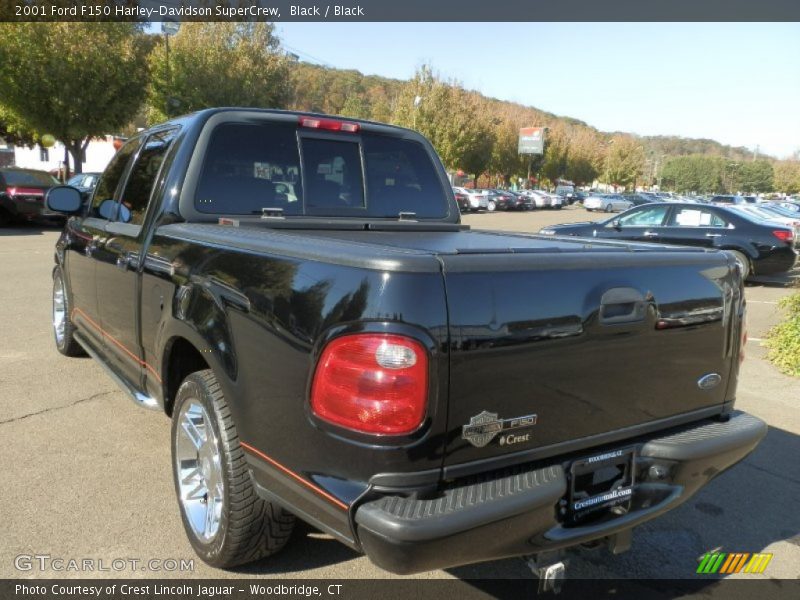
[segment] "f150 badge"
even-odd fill
[[[469,442],[474,446],[480,448],[484,447],[492,441],[499,433],[534,426],[538,420],[536,414],[502,420],[497,414],[484,411],[479,414],[470,418],[469,425],[462,425],[462,438]],[[500,438],[500,445],[512,445],[517,443],[529,441],[530,434],[523,435],[505,435]]]

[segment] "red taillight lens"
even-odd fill
[[[14,196],[16,194],[17,190],[15,187],[7,187],[5,191],[6,191],[6,194],[10,196]]]
[[[326,346],[319,361],[311,388],[311,408],[315,415],[328,422],[364,433],[397,435],[410,433],[421,425],[426,414],[428,379],[428,362],[426,350],[419,342],[403,336],[384,334],[355,334],[337,338]]]
[[[330,119],[326,119],[310,117],[299,117],[299,125],[306,128],[319,129],[333,131],[339,131],[351,133],[356,133],[359,131],[360,127],[358,123],[347,122]]]
[[[790,230],[776,230],[772,232],[774,236],[780,240],[785,242],[789,242],[793,240],[793,232]]]

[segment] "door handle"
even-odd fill
[[[647,298],[637,289],[626,287],[608,289],[601,297],[599,315],[600,324],[607,325],[642,322],[645,318],[647,303]]]
[[[138,266],[138,255],[135,253],[125,253],[117,257],[116,264],[117,267],[124,271],[126,271],[132,268],[137,270]]]
[[[91,257],[92,254],[97,250],[104,240],[98,236],[93,236],[91,240],[86,244],[84,252],[87,257]]]
[[[644,237],[658,237],[659,235],[657,232],[645,231],[643,234]]]
[[[117,257],[116,265],[120,270],[126,271],[130,268],[131,264],[130,258],[125,255],[121,255]]]
[[[717,238],[721,237],[721,234],[706,233],[705,236],[705,237],[710,238]]]

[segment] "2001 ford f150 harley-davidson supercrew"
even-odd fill
[[[574,238],[473,231],[463,225],[444,170],[429,141],[412,131],[382,124],[271,110],[213,109],[173,120],[132,137],[115,155],[89,199],[65,185],[49,191],[48,207],[70,216],[55,252],[53,319],[57,348],[66,356],[87,352],[142,406],[162,410],[172,417],[172,467],[182,521],[193,548],[209,565],[228,567],[271,555],[286,543],[297,516],[394,573],[411,573],[512,556],[544,556],[597,539],[619,552],[629,543],[631,529],[683,503],[709,481],[752,451],[767,431],[764,422],[733,409],[745,331],[742,281],[733,257],[722,251]]]

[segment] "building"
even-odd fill
[[[64,165],[65,147],[58,141],[52,148],[44,148],[38,145],[31,148],[6,144],[0,137],[0,166],[13,166],[54,172],[59,170]],[[91,140],[86,149],[82,168],[82,172],[102,172],[116,152],[114,145],[115,137],[110,135]],[[70,155],[71,173],[75,170],[72,156]]]

